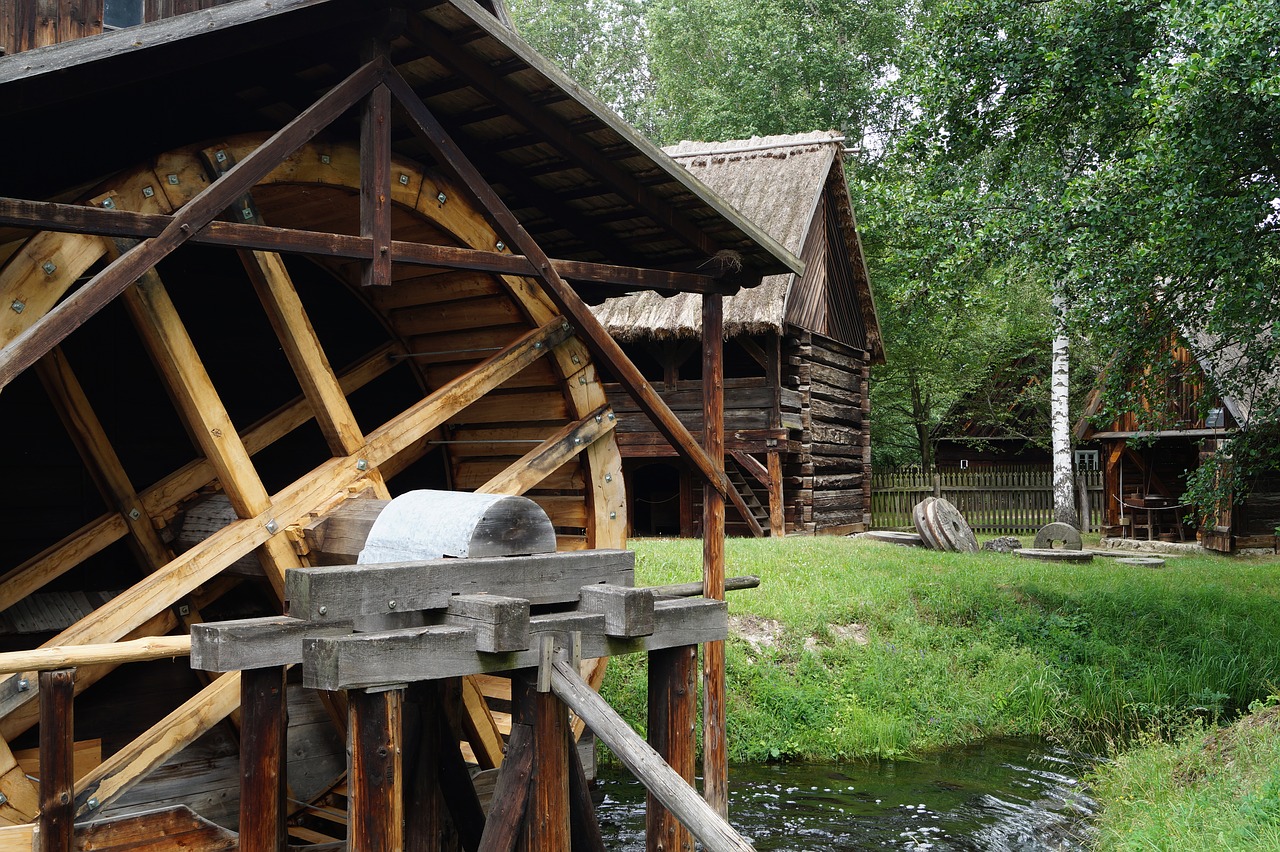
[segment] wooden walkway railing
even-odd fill
[[[927,496],[938,496],[954,503],[977,533],[1021,535],[1034,533],[1053,520],[1052,470],[1047,466],[1012,466],[999,468],[877,471],[872,476],[872,522],[875,529],[913,529],[912,508]],[[1082,481],[1088,497],[1088,529],[1097,530],[1102,522],[1102,471],[1087,471],[1077,474],[1077,488]]]

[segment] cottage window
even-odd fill
[[[103,21],[104,29],[118,29],[134,26],[142,23],[144,15],[144,0],[104,0]]]
[[[1098,450],[1076,450],[1074,453],[1075,469],[1078,471],[1091,471],[1100,469],[1100,454]]]

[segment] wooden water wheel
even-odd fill
[[[560,550],[624,544],[624,497],[612,417],[588,350],[532,279],[473,271],[397,265],[392,287],[361,288],[361,263],[201,246],[177,251],[13,382],[0,399],[7,444],[25,449],[25,476],[7,464],[10,480],[30,483],[41,523],[6,533],[7,571],[0,580],[0,610],[20,604],[57,610],[64,619],[44,644],[86,644],[169,632],[204,618],[206,612],[278,605],[284,570],[310,563],[305,527],[347,500],[418,486],[526,495],[543,507],[555,526]],[[116,688],[106,704],[135,739],[78,781],[82,812],[110,809],[136,782],[234,712],[238,695],[231,676],[165,694],[164,719],[154,704],[135,712]],[[355,147],[311,143],[276,168],[234,207],[247,222],[336,234],[359,233],[360,157]],[[102,237],[46,232],[5,248],[0,288],[7,310],[0,322],[0,343],[7,343],[129,244]],[[81,202],[120,211],[171,214],[262,143],[262,137],[239,137],[171,152],[109,179]],[[397,240],[503,252],[499,236],[454,181],[397,158],[392,165],[392,221]],[[35,679],[24,675],[9,677],[0,689],[0,734],[9,744],[35,723]],[[13,823],[35,815],[34,787],[1,743],[0,816]],[[204,516],[211,502],[221,502],[225,514],[192,543],[178,534],[189,517]],[[252,556],[259,562],[262,584],[226,569]],[[78,674],[79,690],[110,676],[106,667]],[[68,602],[88,595],[104,603],[78,611]]]

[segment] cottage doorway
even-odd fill
[[[664,462],[652,462],[634,469],[630,474],[631,498],[628,502],[632,509],[632,534],[638,536],[681,536],[681,472],[677,465]]]

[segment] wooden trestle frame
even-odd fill
[[[39,230],[0,270],[0,321],[0,389],[34,365],[112,510],[0,577],[0,609],[17,602],[116,541],[130,541],[150,575],[48,642],[50,646],[89,645],[160,635],[180,627],[174,604],[194,600],[183,620],[200,621],[199,606],[234,583],[219,577],[229,564],[254,553],[283,600],[286,571],[308,566],[301,526],[360,492],[388,498],[386,480],[428,452],[449,420],[548,355],[553,374],[566,388],[568,423],[521,458],[464,487],[515,495],[565,476],[584,492],[585,514],[573,515],[587,536],[563,541],[561,549],[621,547],[626,531],[619,457],[611,432],[614,419],[590,360],[597,358],[707,482],[704,596],[724,599],[723,497],[736,498],[723,473],[722,376],[720,296],[739,283],[715,276],[555,260],[545,254],[385,56],[376,55],[276,133],[168,153],[151,166],[124,173],[79,205],[0,198],[0,222]],[[329,364],[279,252],[305,254],[325,265],[358,260],[365,298],[376,304],[396,298],[395,269],[430,267],[492,274],[530,330],[492,343],[494,355],[443,381],[418,403],[374,429],[361,429],[346,397],[388,370],[403,350],[391,343],[340,373]],[[237,250],[305,395],[242,432],[234,426],[155,267],[187,241]],[[132,484],[58,344],[117,297],[121,300],[203,456],[144,490]],[[690,435],[565,280],[704,293],[704,372],[708,413],[702,445]],[[237,708],[246,685],[236,671],[219,677],[145,735],[75,782],[74,816],[81,819],[104,806]],[[37,696],[52,683],[69,696],[68,681],[26,673],[0,681],[0,823],[29,824],[42,808],[35,791],[6,744],[38,721]],[[266,226],[257,195],[291,184],[322,185],[359,193],[360,236]],[[252,455],[314,417],[333,457],[272,495],[253,468]],[[727,810],[722,646],[710,642],[703,662],[707,798],[722,815]],[[176,557],[156,531],[186,498],[216,482],[239,518]],[[447,174],[439,175],[393,157],[386,125],[395,103]],[[363,110],[360,148],[315,142],[319,133],[352,107]],[[391,238],[396,209],[454,237],[460,246]],[[111,661],[79,669],[73,691],[82,691],[112,670]],[[693,655],[677,655],[670,678],[689,680]]]

